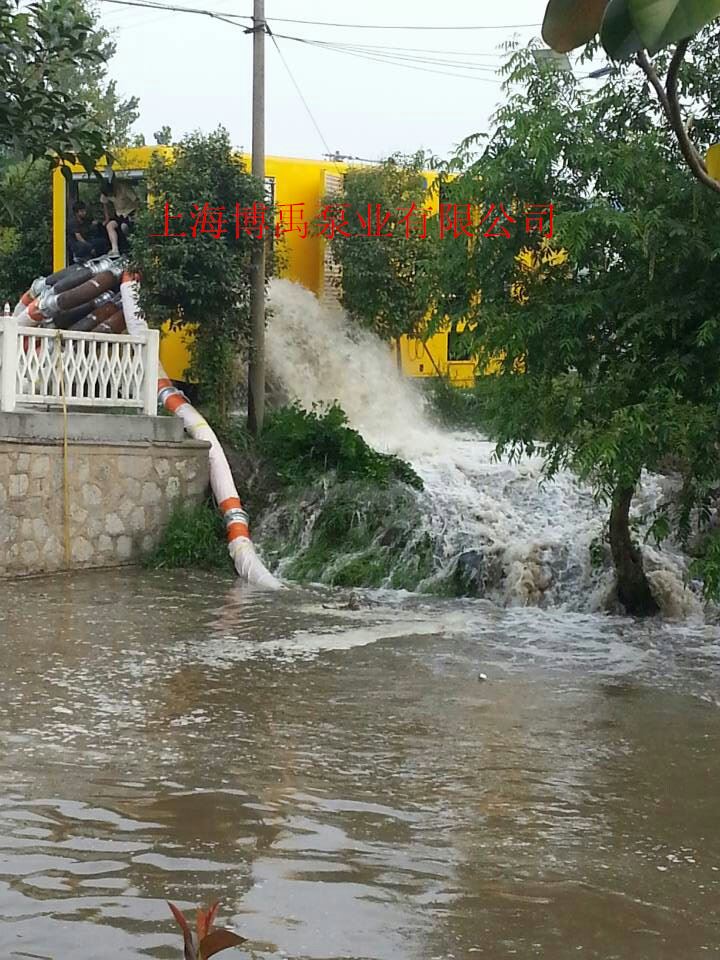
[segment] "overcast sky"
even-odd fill
[[[399,56],[440,59],[449,63],[412,63],[413,69],[278,38],[277,42],[332,152],[370,159],[423,148],[445,157],[463,137],[484,129],[501,92],[494,70],[501,61],[497,46],[515,34],[525,39],[540,33],[538,27],[516,31],[508,29],[467,29],[472,26],[540,24],[546,0],[505,0],[504,4],[463,0],[352,0],[266,0],[266,17],[275,33],[329,42],[377,47],[412,48],[418,52],[397,51]],[[140,97],[141,116],[136,128],[152,144],[154,131],[168,123],[176,137],[193,129],[211,130],[221,124],[229,130],[235,145],[249,149],[251,136],[251,37],[237,27],[202,16],[119,6],[100,0],[101,21],[114,32],[119,50],[109,69],[124,95],[134,94]],[[327,151],[271,41],[267,45],[267,153],[291,156],[320,157]],[[279,22],[276,17],[366,24],[465,27],[457,30],[349,29]],[[173,0],[179,6],[192,6],[244,15],[252,13],[252,0]]]

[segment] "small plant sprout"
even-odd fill
[[[184,943],[184,960],[207,960],[223,950],[246,943],[246,939],[227,929],[213,929],[213,923],[219,906],[219,902],[210,905],[207,910],[198,907],[196,917],[196,931],[192,931],[187,919],[181,910],[173,904],[168,902],[171,911],[182,931]]]

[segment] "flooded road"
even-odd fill
[[[527,957],[679,960],[720,954],[720,634],[716,626],[632,625],[628,621],[555,611],[502,610],[482,601],[442,601],[388,594],[360,595],[360,610],[345,594],[298,589],[271,596],[210,575],[109,572],[1,585],[0,592],[0,957],[70,960],[178,958],[180,942],[164,899],[186,906],[219,898],[220,918],[251,939],[251,951],[226,952],[223,957],[402,960]]]

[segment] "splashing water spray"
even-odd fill
[[[340,403],[351,425],[376,449],[404,457],[423,480],[426,491],[416,494],[418,505],[417,536],[426,533],[433,543],[435,568],[425,586],[431,588],[453,570],[458,560],[473,564],[483,584],[481,594],[504,605],[559,607],[583,611],[604,609],[615,580],[610,564],[594,568],[590,545],[601,540],[607,514],[589,487],[567,470],[546,481],[541,457],[528,457],[517,463],[496,460],[496,444],[479,434],[437,426],[429,414],[423,393],[399,372],[388,345],[350,319],[341,308],[321,304],[311,292],[287,280],[273,279],[269,286],[270,321],[267,340],[268,368],[289,397],[308,410],[315,404]],[[644,544],[646,568],[664,613],[675,618],[702,616],[701,605],[684,584],[688,562],[681,549],[667,543],[663,550]],[[644,475],[635,499],[634,515],[651,514],[664,499],[666,480],[661,476]],[[418,539],[411,536],[407,546],[411,556]]]

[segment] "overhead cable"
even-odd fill
[[[332,152],[313,113],[282,52],[275,36],[273,32],[269,30],[269,34],[286,71],[298,94],[312,123],[320,138],[328,155]]]
[[[293,37],[280,34],[281,38],[292,40],[320,49],[363,59],[373,62],[403,67],[422,72],[478,81],[498,84],[502,81],[490,77],[486,77],[465,73],[452,72],[419,65],[394,58],[377,54],[369,54],[344,48],[339,48],[331,44],[318,42],[302,38]]]

